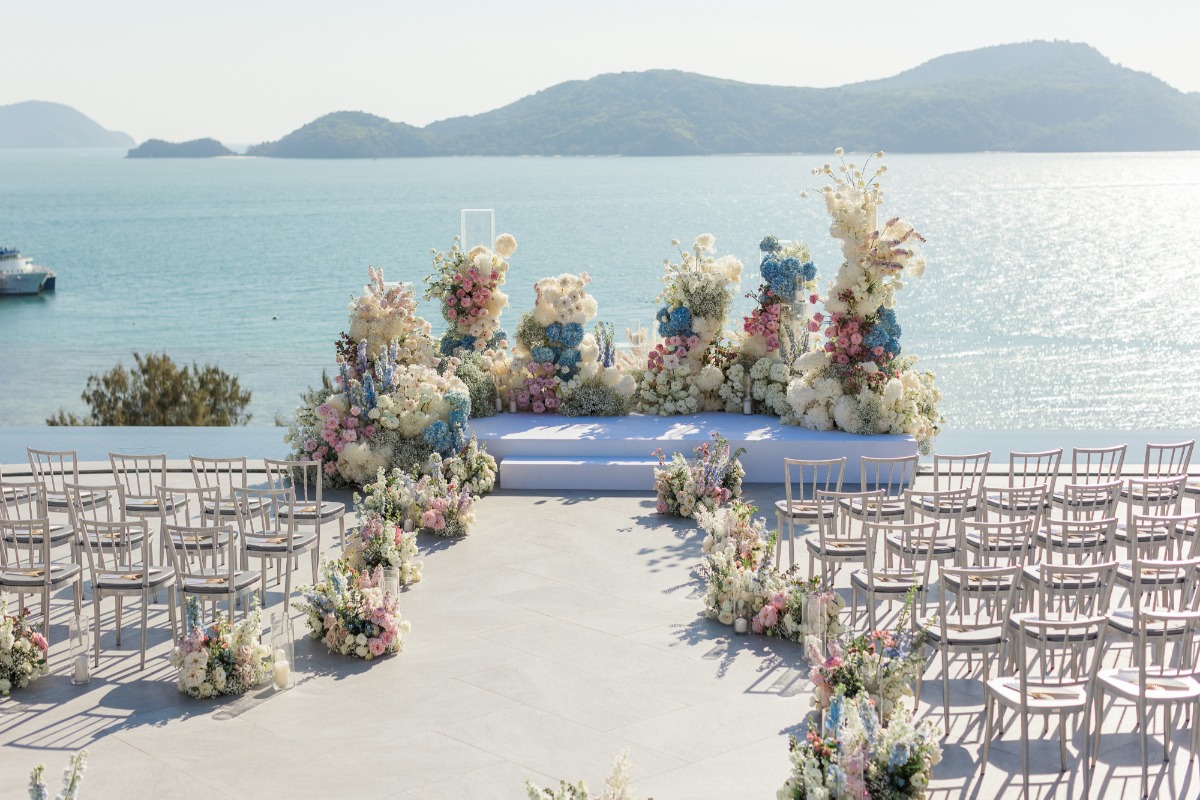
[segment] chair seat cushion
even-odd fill
[[[189,534],[181,535],[171,532],[170,537],[173,546],[178,550],[210,550],[214,548],[214,538],[216,547],[220,548],[225,546],[231,541],[231,533],[225,529],[212,528],[213,533],[205,534]]]
[[[109,493],[102,491],[84,491],[79,493],[79,502],[83,508],[90,508],[107,503],[109,499]],[[46,497],[47,508],[59,511],[67,510],[70,506],[64,492],[47,492]]]
[[[1024,700],[1025,705],[1033,712],[1053,712],[1058,709],[1083,708],[1090,702],[1084,686],[1078,686],[1030,683],[1027,688],[1027,695]],[[1010,708],[1020,707],[1023,703],[1019,677],[1001,677],[988,680],[985,691]]]
[[[790,515],[791,519],[816,519],[820,516],[827,518],[833,517],[836,509],[831,505],[826,505],[823,511],[819,510],[817,504],[810,501],[792,501],[790,511],[786,500],[780,500],[775,503],[777,515],[786,518]]]
[[[957,552],[956,542],[939,538],[930,539],[921,537],[910,538],[906,544],[904,537],[898,534],[888,534],[885,540],[888,547],[896,552],[925,555],[931,553],[935,556],[951,556]]]
[[[229,582],[229,574],[207,570],[201,573],[185,575],[182,580],[183,589],[185,593],[194,594],[224,594],[228,592]],[[241,591],[256,584],[259,579],[259,573],[250,571],[238,571],[234,573],[234,591]]]
[[[1014,502],[1004,493],[988,493],[986,496],[986,502],[989,507],[1005,511],[1016,512],[1032,512],[1039,511],[1046,506],[1035,502]]]
[[[40,526],[35,528],[28,528],[6,529],[4,539],[9,542],[24,545],[41,542],[44,531]],[[74,533],[73,527],[61,525],[51,525],[49,529],[49,536],[52,546],[71,539]]]
[[[1077,589],[1090,589],[1095,588],[1100,584],[1095,577],[1089,576],[1064,578],[1060,575],[1059,579],[1054,582],[1055,586],[1062,588]],[[1041,572],[1038,564],[1025,565],[1022,570],[1022,581],[1033,586],[1041,586]]]
[[[1003,625],[997,624],[978,627],[947,625],[945,641],[951,647],[959,646],[972,647],[998,646],[1002,643],[1003,631]],[[932,643],[939,644],[943,642],[941,627],[936,622],[927,628],[927,639]]]
[[[927,514],[973,514],[978,511],[978,501],[974,498],[970,498],[964,503],[945,501],[936,502],[926,497],[921,497],[913,503],[914,507]]]
[[[863,589],[871,589],[871,583],[872,579],[874,583],[873,591],[877,593],[891,593],[904,594],[914,587],[919,587],[921,583],[921,575],[915,571],[902,569],[876,570],[873,576],[865,569],[857,569],[852,571],[850,576],[852,584]]]
[[[1141,574],[1143,585],[1168,586],[1178,585],[1183,582],[1186,576],[1186,570],[1182,569],[1142,569]],[[1124,585],[1132,585],[1134,578],[1134,574],[1132,562],[1126,561],[1118,564],[1117,573],[1117,580]]]
[[[866,543],[860,540],[848,540],[826,539],[824,549],[822,549],[820,538],[810,536],[805,541],[810,552],[815,556],[822,558],[841,558],[863,560],[866,555]]]
[[[140,548],[145,536],[140,529],[127,535],[117,532],[109,532],[98,534],[87,534],[87,544],[93,548],[100,549],[131,548]]]
[[[161,511],[172,511],[185,504],[187,500],[186,496],[180,495],[169,495],[160,502],[158,497],[127,496],[123,509],[130,514],[142,514],[157,513]]]
[[[1128,607],[1109,611],[1109,629],[1114,630],[1126,637],[1133,637],[1136,631],[1133,615],[1133,610]],[[1186,624],[1181,621],[1167,621],[1165,628],[1160,621],[1146,628],[1148,637],[1152,639],[1165,635],[1169,637],[1182,635],[1186,630]]]
[[[985,549],[992,552],[1014,553],[1024,551],[1030,544],[1012,536],[986,536],[987,541],[985,547],[984,538],[980,533],[973,531],[968,531],[964,537],[966,545],[973,550],[981,550]]]
[[[1177,702],[1190,699],[1200,698],[1200,682],[1193,676],[1159,668],[1148,668],[1146,678],[1146,698],[1152,702]],[[1138,697],[1141,691],[1141,681],[1138,668],[1108,669],[1100,669],[1097,678],[1104,686],[1106,692],[1112,692],[1131,699]]]
[[[1061,633],[1052,632],[1045,640],[1053,642],[1074,641],[1074,642],[1083,641],[1095,637],[1085,633],[1074,633],[1067,636]],[[1009,627],[1015,631],[1019,630],[1021,621],[1026,619],[1035,620],[1040,618],[1036,612],[1024,612],[1010,615],[1008,622]],[[1030,638],[1043,639],[1043,628],[1029,628],[1026,633]]]
[[[253,556],[274,555],[288,552],[288,535],[283,532],[272,531],[261,534],[246,536],[244,540],[246,553]],[[293,534],[291,541],[293,551],[302,551],[316,544],[316,534],[311,532]]]
[[[0,585],[17,589],[39,587],[44,586],[46,582],[46,567],[38,563],[21,567],[10,567],[0,568]],[[50,585],[53,587],[74,581],[81,572],[81,568],[78,564],[70,563],[54,563],[50,565]]]
[[[903,517],[905,509],[903,499],[885,499],[881,501],[871,501],[866,510],[873,515],[875,508],[875,503],[879,503],[879,517],[886,519]],[[859,517],[864,516],[864,506],[862,498],[839,499],[839,507],[852,516]]]
[[[96,587],[105,590],[113,590],[127,592],[134,592],[142,587],[143,571],[138,569],[97,573],[93,582]],[[174,570],[166,567],[151,567],[149,571],[148,586],[153,587],[158,587],[175,580]]]
[[[986,582],[980,579],[972,580],[968,574],[968,580],[971,584],[971,590],[977,592],[1006,592],[1012,587],[1013,578],[996,579],[993,575]],[[962,581],[958,573],[948,573],[941,576],[941,580],[950,588],[957,590],[962,587]]]
[[[220,504],[219,514],[225,516],[233,516],[237,514],[237,503],[231,500],[223,499]],[[264,507],[265,503],[261,498],[250,498],[242,507],[243,513],[260,511]],[[214,512],[214,503],[210,501],[203,504],[203,514],[210,517]]]
[[[345,514],[346,508],[344,504],[334,501],[322,501],[319,508],[319,512],[315,501],[307,502],[298,500],[295,504],[282,506],[279,510],[280,514],[285,516],[291,513],[297,520],[314,520],[318,518],[324,520],[337,517]]]

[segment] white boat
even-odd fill
[[[22,256],[18,249],[0,248],[0,295],[29,295],[55,290],[56,274],[46,267],[34,265],[31,259]]]

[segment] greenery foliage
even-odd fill
[[[243,391],[237,378],[212,365],[178,366],[166,353],[142,355],[136,352],[132,354],[135,365],[131,370],[119,363],[107,373],[90,375],[82,398],[91,410],[85,418],[61,409],[46,421],[48,425],[142,426],[229,426],[247,424],[251,417],[245,410],[251,399],[251,391]]]

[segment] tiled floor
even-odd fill
[[[787,734],[803,734],[809,709],[808,669],[799,646],[752,636],[734,638],[729,629],[702,618],[700,593],[691,570],[701,561],[700,537],[688,523],[658,518],[648,495],[546,497],[502,492],[481,502],[475,533],[460,542],[424,541],[425,580],[405,593],[402,609],[414,625],[403,654],[370,664],[328,655],[318,643],[304,640],[298,646],[299,683],[293,691],[277,694],[266,688],[232,700],[196,701],[176,693],[169,664],[165,606],[152,608],[151,654],[144,673],[137,670],[137,613],[127,613],[124,648],[114,649],[110,613],[105,615],[102,666],[89,687],[71,686],[62,639],[69,602],[64,594],[55,604],[53,673],[0,705],[0,798],[24,797],[24,775],[40,761],[54,777],[70,753],[85,746],[92,753],[84,791],[89,800],[104,798],[523,798],[526,777],[544,785],[569,777],[599,788],[615,753],[628,749],[638,794],[664,800],[772,798],[788,773]],[[952,665],[952,726],[930,798],[1020,797],[1020,749],[1014,726],[993,743],[991,766],[979,776],[982,687],[962,663]],[[1128,710],[1108,712],[1094,796],[1136,797],[1140,772],[1136,733]],[[1200,790],[1182,719],[1176,719],[1172,765],[1161,763],[1161,737],[1151,744],[1151,797],[1196,797]],[[1082,775],[1074,746],[1063,775],[1053,730],[1032,746],[1033,797],[1081,797]],[[940,720],[940,686],[936,666],[927,675],[920,711]],[[769,508],[773,487],[753,487],[751,494]],[[280,591],[272,584],[271,604],[281,607]]]

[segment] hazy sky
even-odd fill
[[[1089,43],[1118,64],[1153,74],[1184,91],[1200,91],[1200,58],[1193,38],[1200,23],[1200,4],[1194,0],[1142,3],[1108,0],[967,0],[916,2],[838,2],[722,0],[608,0],[604,2],[469,0],[384,1],[222,0],[202,4],[141,0],[0,1],[0,21],[5,32],[0,105],[33,98],[71,104],[107,127],[126,131],[139,140],[152,137],[178,140],[211,135],[228,143],[253,143],[278,137],[329,111],[360,110],[415,124],[492,109],[559,82],[618,71],[671,68],[750,82],[824,87],[887,76],[944,53],[1031,39],[1065,39]]]

